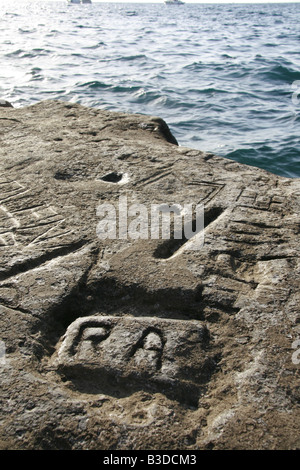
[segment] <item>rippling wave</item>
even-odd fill
[[[91,5],[69,5],[65,2],[27,2],[17,3],[0,2],[0,50],[1,62],[0,77],[1,97],[13,103],[15,107],[28,105],[44,99],[61,99],[110,110],[156,115],[166,120],[180,144],[210,152],[247,164],[257,166],[286,177],[300,177],[300,153],[299,132],[300,110],[300,4],[186,4],[175,9],[163,4],[115,4],[95,3]]]

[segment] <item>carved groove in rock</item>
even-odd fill
[[[194,216],[191,226],[192,225],[191,229],[194,235],[191,239],[186,238],[184,230],[184,222],[182,228],[182,234],[181,238],[175,239],[174,236],[174,232],[170,238],[159,245],[154,252],[153,257],[160,259],[167,259],[172,257],[182,247],[190,240],[199,233],[201,229],[197,230],[197,222]],[[204,230],[213,222],[217,220],[225,210],[221,207],[212,207],[204,211]]]

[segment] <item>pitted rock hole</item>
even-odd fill
[[[105,175],[100,178],[101,180],[110,183],[119,183],[121,182],[123,178],[123,174],[118,172],[111,172]]]
[[[55,179],[57,180],[61,180],[65,181],[70,179],[75,175],[71,172],[67,171],[57,171],[54,176]]]

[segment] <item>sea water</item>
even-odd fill
[[[71,5],[66,2],[40,1],[9,2],[0,0],[0,98],[10,101],[14,107],[23,107],[45,99],[59,99],[102,109],[159,116],[166,121],[180,145],[214,153],[221,156],[265,169],[276,174],[288,177],[300,177],[300,152],[299,135],[300,113],[300,3],[280,4],[188,4],[177,6],[169,6],[162,3],[94,3],[90,5]]]

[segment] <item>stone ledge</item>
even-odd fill
[[[165,122],[158,117],[109,112],[60,101],[46,101],[24,108],[0,107],[1,144],[0,201],[0,297],[1,307],[0,326],[3,356],[0,363],[2,401],[0,443],[1,449],[212,449],[299,449],[299,371],[297,343],[299,339],[299,245],[300,179],[285,178],[211,154],[179,146]],[[129,207],[138,203],[150,216],[152,203],[166,209],[175,204],[181,216],[185,203],[203,204],[204,210],[203,246],[193,251],[189,239],[152,239],[150,225],[147,239],[122,238],[100,239],[96,232],[100,218],[97,208],[104,203],[119,207],[120,199],[125,196]],[[54,360],[66,335],[75,326],[80,329],[81,354],[58,365]],[[95,330],[95,322],[112,322],[117,333],[100,346],[101,326]],[[137,346],[129,357],[121,353],[129,342]],[[161,373],[163,365],[168,363],[167,376]],[[89,321],[91,325],[85,332],[82,325]],[[77,349],[80,341],[71,335]],[[173,344],[172,355],[167,348]],[[130,214],[129,223],[136,219]]]

